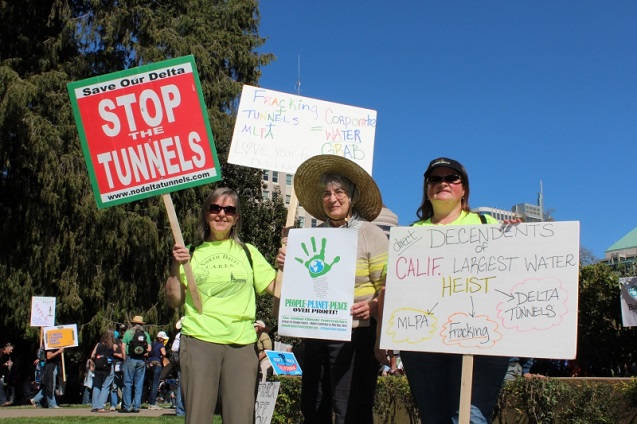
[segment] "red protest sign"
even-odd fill
[[[67,84],[68,89],[97,204],[102,208],[221,180],[221,173],[195,63],[191,55]]]

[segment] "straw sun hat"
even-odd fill
[[[142,320],[144,319],[140,316],[138,314],[136,317],[135,315],[131,321],[132,324],[138,324],[143,325],[146,323]]]
[[[353,208],[364,220],[373,221],[380,214],[382,207],[382,197],[378,187],[370,175],[360,166],[351,160],[335,155],[317,155],[308,159],[299,166],[294,176],[294,189],[300,204],[309,214],[322,221],[326,221],[328,217],[323,208],[322,193],[324,189],[321,180],[324,174],[339,174],[349,179],[355,186],[355,193],[348,193],[354,199]]]

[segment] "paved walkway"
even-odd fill
[[[144,408],[138,413],[123,414],[116,411],[107,413],[91,412],[90,406],[82,407],[73,405],[75,407],[63,407],[59,409],[35,408],[28,406],[13,406],[0,408],[0,418],[31,417],[52,417],[75,416],[92,416],[113,417],[135,417],[139,416],[150,417],[175,416],[175,410],[168,408],[160,410],[149,410]]]

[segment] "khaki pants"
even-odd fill
[[[222,415],[223,424],[248,424],[254,422],[254,409],[258,384],[257,378],[258,362],[254,344],[246,345],[224,345],[205,342],[182,334],[180,348],[181,379],[186,415],[186,424],[208,424],[212,423],[218,397],[221,399]]]

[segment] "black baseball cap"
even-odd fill
[[[463,180],[463,181],[468,182],[468,177],[465,169],[458,161],[448,158],[444,157],[440,157],[431,161],[427,169],[424,174],[424,178],[428,178],[432,170],[439,167],[447,167],[453,169],[459,173]]]

